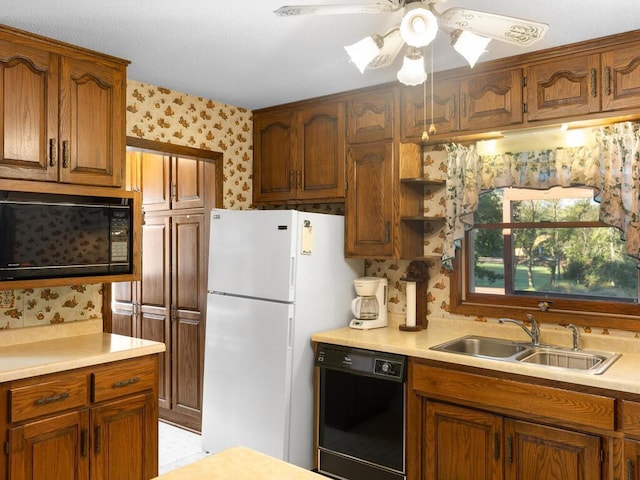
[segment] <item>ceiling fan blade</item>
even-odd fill
[[[394,12],[400,9],[404,4],[404,0],[387,0],[387,3],[379,3],[368,5],[305,5],[283,6],[273,12],[279,16],[293,16],[314,14],[320,15],[368,13],[372,14]]]
[[[404,44],[404,41],[401,36],[398,28],[395,28],[383,36],[384,41],[383,45],[378,54],[367,66],[367,69],[374,69],[386,67],[392,63],[400,51]]]
[[[438,15],[441,26],[450,29],[458,29],[467,30],[477,34],[501,41],[525,47],[530,45],[541,39],[549,29],[549,25],[529,20],[477,11],[454,7]]]

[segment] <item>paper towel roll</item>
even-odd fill
[[[407,281],[406,286],[406,312],[407,310],[406,319],[406,327],[416,327],[416,282]]]

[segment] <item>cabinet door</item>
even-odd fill
[[[93,61],[62,57],[61,62],[60,91],[60,141],[59,150],[61,155],[60,182],[105,186],[120,186],[123,179],[123,162],[125,154],[125,113],[124,102],[125,74],[124,69],[116,69]]]
[[[395,98],[395,91],[391,88],[381,91],[376,91],[364,93],[351,98],[348,103],[348,120],[347,139],[349,143],[359,143],[389,139],[393,138],[393,126]]]
[[[523,122],[522,79],[522,69],[516,69],[494,73],[478,75],[460,82],[460,130],[472,130],[492,128],[496,128]]]
[[[624,442],[624,458],[623,467],[624,477],[623,475],[624,480],[640,480],[640,441],[625,439]]]
[[[254,115],[254,147],[253,188],[254,202],[262,202],[286,200],[293,198],[295,194],[295,176],[293,160],[294,150],[292,143],[294,137],[292,119],[292,114],[288,111]]]
[[[91,480],[145,480],[157,476],[158,461],[157,457],[158,445],[158,436],[157,411],[153,394],[148,394],[130,397],[91,409],[92,449]]]
[[[436,135],[441,136],[459,129],[459,107],[458,103],[459,91],[459,81],[443,81],[433,83],[433,95],[431,95],[431,85],[425,85],[414,87],[403,87],[401,95],[401,116],[402,120],[401,131],[403,141],[412,141],[421,140],[424,129],[428,129],[432,122],[435,126],[437,131]]]
[[[171,357],[169,353],[171,347],[170,338],[170,302],[171,298],[170,271],[170,248],[171,243],[170,230],[170,218],[166,216],[147,217],[142,228],[142,267],[140,297],[140,338],[161,342],[167,344],[167,352],[159,353],[159,399],[161,407],[168,407],[170,403],[170,365]]]
[[[597,480],[601,478],[600,463],[600,439],[596,436],[513,420],[505,420],[506,443],[505,474],[506,480],[526,480],[549,479],[578,480]]]
[[[296,158],[296,199],[303,200],[343,200],[345,195],[345,134],[345,111],[343,102],[336,102],[305,108],[298,113],[296,121],[296,145],[297,149]]]
[[[58,126],[58,57],[47,52],[16,44],[0,39],[0,117],[0,177],[7,178],[56,181],[58,177],[57,156]]]
[[[501,435],[502,429],[502,417],[470,409],[429,401],[426,405],[426,437],[425,480],[476,480],[503,479],[503,469],[502,462],[503,440]],[[563,478],[561,477],[536,477],[540,478]]]
[[[140,152],[142,169],[142,207],[145,212],[164,210],[169,210],[171,201],[170,182],[170,157],[164,154],[147,152]]]
[[[9,477],[13,480],[89,480],[88,431],[88,410],[82,410],[26,424],[9,430]]]
[[[136,337],[138,333],[138,328],[136,324],[136,316],[138,296],[137,290],[140,282],[118,282],[111,284],[111,291],[112,301],[111,305],[112,315],[112,326],[111,333],[119,334],[127,336]]]
[[[192,208],[200,208],[204,207],[204,172],[205,160],[193,157],[181,156],[172,156],[171,177],[171,209],[178,210]]]
[[[607,111],[640,107],[640,45],[634,44],[621,47],[602,54],[602,86],[603,90],[602,97],[602,110]]]
[[[588,55],[567,56],[562,59],[536,65],[529,67],[527,82],[527,117],[529,121],[552,119],[583,115],[600,111],[600,93],[598,81],[598,77],[600,66],[600,58],[598,54]]]
[[[396,227],[393,216],[394,210],[393,188],[394,182],[394,154],[392,141],[351,145],[348,150],[348,168],[349,188],[347,192],[345,211],[345,255],[349,257],[358,257],[391,258],[394,252],[392,241]]]
[[[193,422],[192,428],[199,429],[201,420],[202,385],[204,355],[203,351],[204,341],[204,314],[206,303],[207,266],[205,258],[204,214],[179,216],[173,217],[172,236],[172,374],[172,398],[171,407],[173,411],[191,418]]]

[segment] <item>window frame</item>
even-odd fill
[[[528,313],[534,313],[539,321],[558,324],[574,323],[578,325],[627,330],[640,330],[640,302],[609,302],[602,300],[559,298],[547,298],[544,294],[518,295],[509,294],[499,295],[487,293],[469,292],[471,264],[474,260],[474,252],[468,247],[470,231],[465,233],[461,248],[457,251],[453,264],[454,268],[450,278],[450,313],[472,316],[496,318],[507,317],[521,319]],[[489,228],[513,228],[520,224],[515,223],[486,224]],[[540,306],[541,302],[550,302],[547,310]],[[572,226],[569,221],[562,226]],[[605,225],[598,222],[591,222],[600,225]],[[579,222],[583,225],[590,222]]]

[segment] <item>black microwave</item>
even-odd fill
[[[34,279],[121,274],[132,273],[132,234],[133,230],[132,199],[31,193],[8,191],[0,191],[0,280]]]

